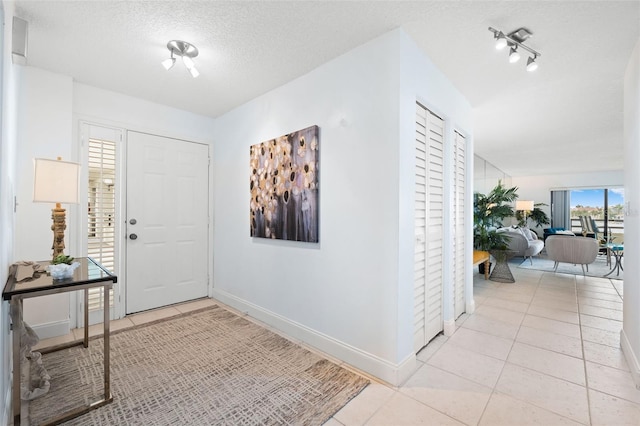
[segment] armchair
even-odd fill
[[[547,257],[555,262],[554,271],[556,270],[560,262],[576,264],[581,264],[584,276],[585,270],[585,265],[588,272],[588,265],[594,262],[597,256],[599,249],[599,245],[596,239],[588,237],[581,237],[577,236],[571,237],[556,236],[552,235],[547,238],[546,245]]]

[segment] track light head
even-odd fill
[[[528,72],[532,72],[536,70],[538,68],[538,64],[535,61],[537,57],[534,54],[534,57],[529,57],[527,63],[526,69]]]
[[[515,46],[510,49],[509,60],[510,63],[515,63],[519,61],[520,59],[520,55],[517,51],[517,47]]]
[[[496,42],[495,47],[497,50],[501,50],[505,48],[508,43],[505,35],[501,32],[498,33],[493,36],[496,38]]]

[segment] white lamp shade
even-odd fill
[[[509,62],[511,63],[515,63],[519,61],[520,59],[520,55],[515,48],[511,48],[509,56]]]
[[[532,211],[534,208],[534,201],[520,200],[522,201],[516,201],[516,210],[519,211]]]
[[[176,61],[175,58],[171,57],[161,62],[161,63],[166,70],[168,70],[172,68],[175,64]]]
[[[58,160],[42,159],[34,159],[34,191],[33,202],[65,203],[74,204],[79,203],[79,184],[80,164]]]

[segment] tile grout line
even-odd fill
[[[576,278],[574,282],[575,282],[576,301],[578,312],[578,321],[580,336],[580,345],[582,353],[583,363],[583,368],[585,379],[585,389],[587,400],[588,417],[589,421],[589,425],[592,425],[593,423],[591,416],[591,406],[589,381],[586,362],[587,362],[586,357],[584,346],[584,340],[582,328],[581,306],[580,305],[578,291],[578,283]],[[586,278],[583,280],[586,281]]]
[[[490,395],[486,403],[478,420],[477,424],[480,424],[492,399],[496,393],[496,389],[501,378],[508,361],[509,356],[515,344],[523,322],[531,305],[540,285],[543,274],[541,274],[536,284],[535,289],[528,304],[527,309],[524,314],[519,324],[518,329],[513,339],[509,350],[507,354],[502,367],[495,383],[492,388]]]

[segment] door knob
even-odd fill
[[[133,219],[130,219],[129,223],[132,225],[134,225],[138,222],[137,221],[135,218],[131,218]]]
[[[137,234],[133,233],[129,235],[129,238],[132,240],[136,240],[138,238]]]

